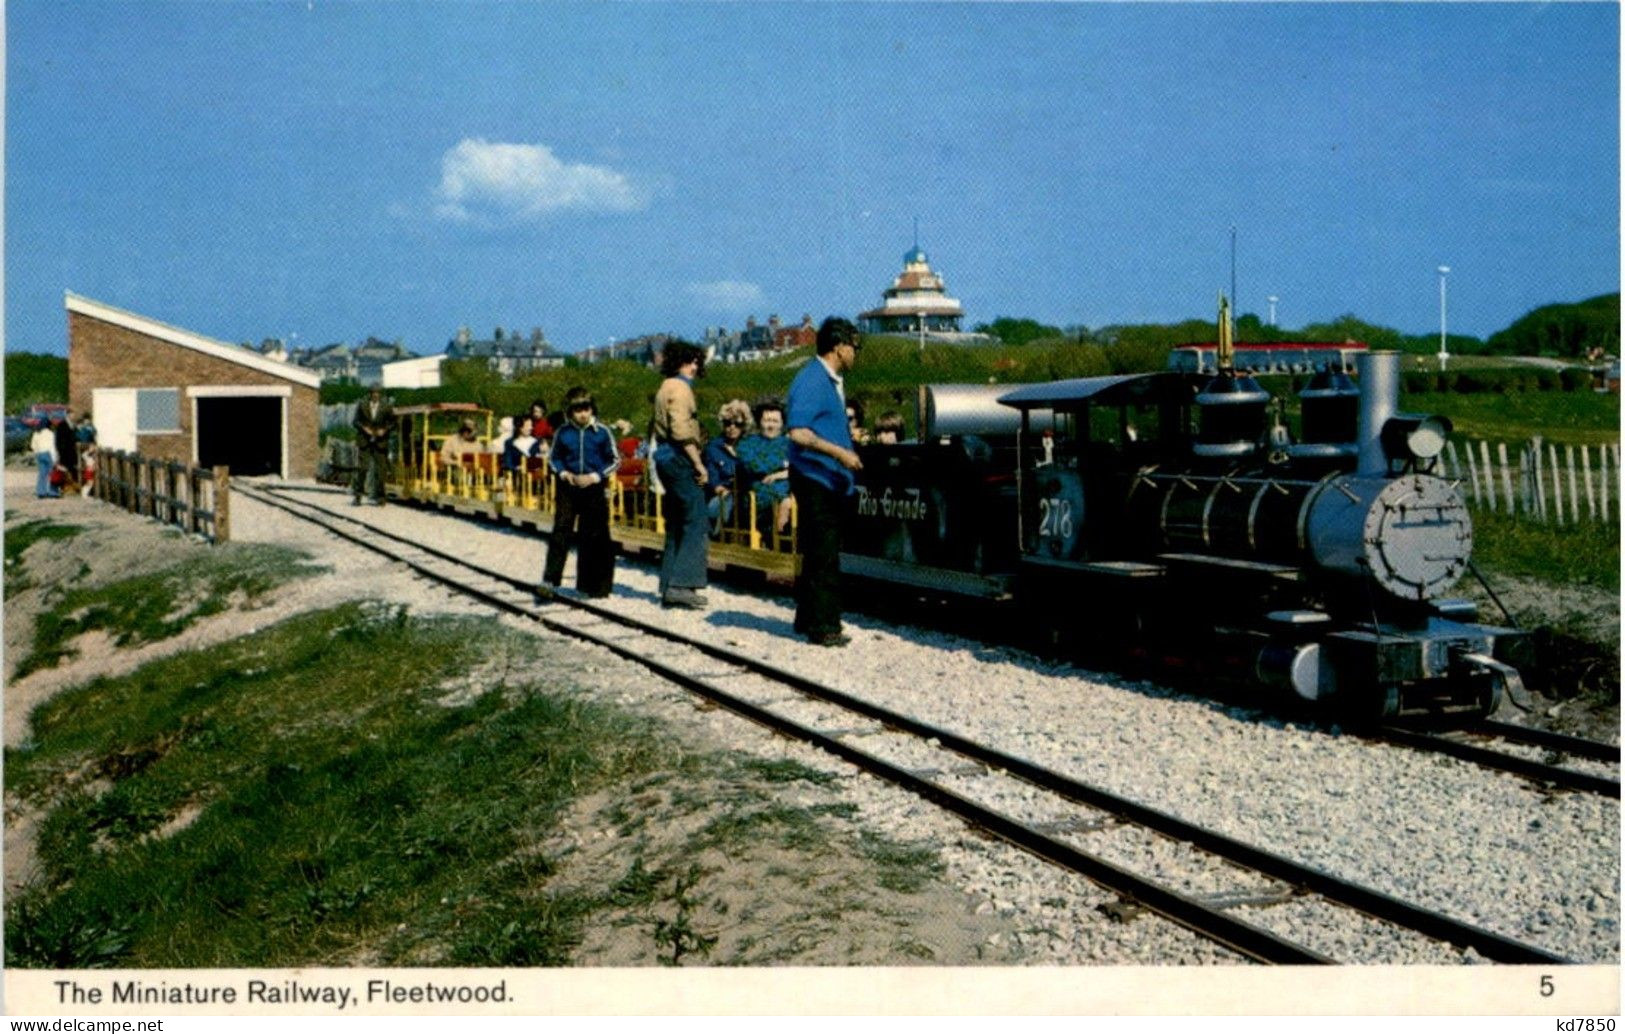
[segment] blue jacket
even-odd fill
[[[549,464],[555,473],[567,471],[574,474],[596,473],[606,481],[619,466],[619,454],[613,434],[607,427],[596,421],[583,428],[569,421],[554,434]]]
[[[786,412],[787,429],[808,428],[825,440],[847,449],[853,448],[844,401],[836,379],[820,359],[815,357],[806,363],[793,380],[787,397]],[[788,451],[790,468],[794,471],[840,494],[851,494],[855,484],[854,475],[833,458],[795,444],[792,439]]]
[[[505,445],[502,456],[502,465],[505,470],[519,470],[523,468],[525,459],[540,456],[540,440],[534,439],[528,449],[521,450],[515,443],[514,439],[510,438]]]

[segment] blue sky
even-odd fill
[[[1614,4],[609,4],[334,2],[109,3],[11,0],[6,6],[5,347],[63,354],[65,289],[229,341],[296,336],[298,345],[397,337],[416,352],[439,352],[458,327],[541,329],[565,351],[662,329],[697,337],[707,325],[856,312],[877,304],[920,225],[920,242],[973,323],[1008,315],[1087,326],[1208,316],[1230,281],[1230,229],[1236,227],[1238,310],[1265,314],[1273,293],[1280,324],[1294,328],[1347,313],[1417,334],[1438,329],[1438,265],[1448,265],[1450,330],[1486,336],[1536,306],[1619,289],[1619,8]]]

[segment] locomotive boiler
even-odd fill
[[[1459,488],[1433,470],[1451,426],[1446,418],[1398,412],[1399,356],[1377,352],[1360,358],[1358,387],[1340,369],[1321,370],[1301,393],[1299,434],[1289,435],[1277,404],[1253,379],[1222,368],[1217,376],[1172,372],[1087,378],[1001,390],[972,385],[923,389],[918,443],[868,450],[843,566],[857,574],[938,589],[1014,599],[1028,624],[1105,661],[1232,677],[1349,719],[1376,719],[1414,713],[1489,714],[1529,659],[1523,632],[1478,622],[1475,606],[1450,594],[1471,564],[1472,524]]]

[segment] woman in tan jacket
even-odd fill
[[[655,395],[652,427],[654,467],[665,490],[665,543],[660,570],[659,587],[663,606],[690,609],[703,609],[707,602],[700,592],[707,584],[708,519],[705,490],[707,474],[702,458],[700,428],[692,382],[703,374],[705,351],[698,346],[676,338],[665,345],[662,362],[663,382]]]

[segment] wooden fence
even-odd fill
[[[1470,507],[1520,515],[1537,521],[1561,524],[1620,521],[1620,447],[1617,443],[1591,447],[1550,444],[1537,437],[1521,445],[1467,440],[1448,443],[1443,458],[1444,475],[1459,480]]]
[[[215,543],[229,540],[229,471],[227,467],[193,468],[179,462],[147,458],[134,454],[103,449],[98,451],[96,477],[92,483],[94,496],[106,502],[202,536]]]

